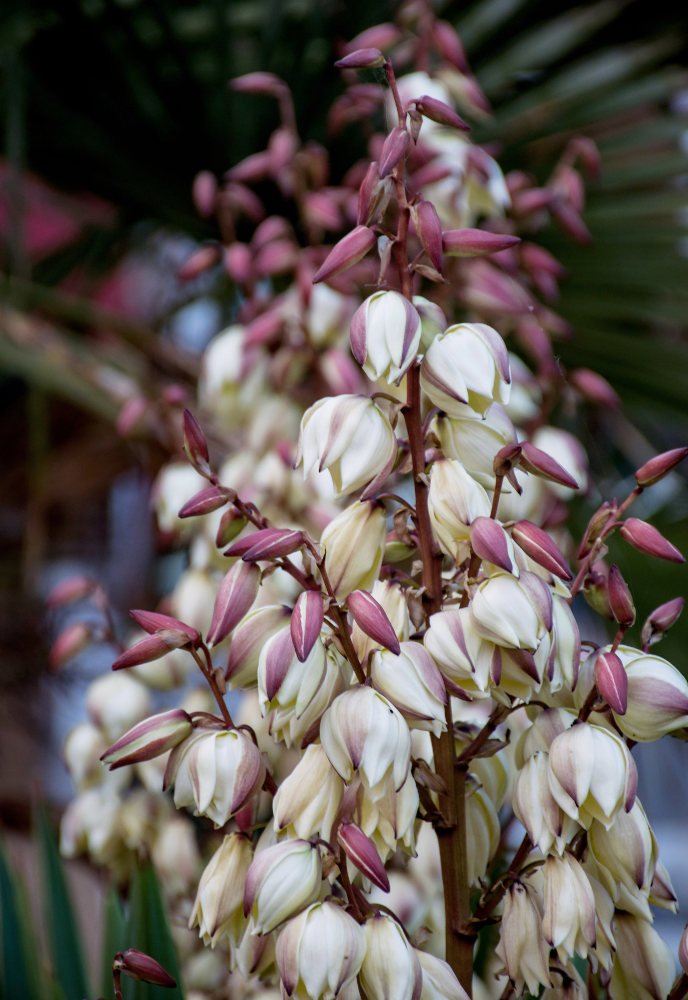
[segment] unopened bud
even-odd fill
[[[471,548],[479,558],[498,566],[510,573],[514,572],[514,565],[509,538],[504,529],[497,521],[489,517],[479,516],[470,524],[470,536]]]
[[[343,69],[374,69],[383,66],[385,62],[385,58],[382,52],[377,48],[361,48],[351,52],[341,59],[335,62],[335,67]]]
[[[235,628],[232,638],[226,671],[226,678],[232,688],[255,686],[259,659],[261,650],[266,641],[285,625],[288,617],[288,609],[279,605],[268,605],[251,610]]]
[[[389,892],[390,886],[388,877],[375,845],[364,833],[358,825],[352,822],[346,822],[339,827],[337,838],[346,855],[359,870],[375,885],[385,892]]]
[[[324,617],[324,610],[322,594],[315,590],[306,590],[299,595],[292,613],[290,627],[292,640],[297,657],[300,662],[305,662],[319,636]]]
[[[414,101],[418,110],[426,117],[438,124],[452,127],[465,131],[469,131],[470,127],[451,107],[444,102],[428,95],[424,95]]]
[[[45,601],[47,608],[60,607],[70,604],[82,599],[92,593],[96,587],[96,583],[91,578],[84,575],[74,575],[64,579],[51,589]]]
[[[423,200],[412,206],[411,212],[416,230],[425,251],[436,270],[441,274],[443,263],[443,237],[441,223],[436,210],[431,202]]]
[[[595,404],[612,409],[617,408],[620,404],[620,400],[617,394],[607,380],[597,373],[589,369],[581,368],[573,372],[570,377],[571,384],[587,399]]]
[[[340,240],[333,248],[321,266],[313,277],[313,283],[323,281],[338,274],[358,262],[370,251],[377,241],[376,234],[370,229],[363,225],[359,225]]]
[[[471,257],[482,256],[502,251],[516,245],[520,242],[520,238],[512,235],[504,234],[497,234],[478,229],[467,229],[445,230],[442,236],[442,245],[444,254],[448,256],[465,257]]]
[[[511,530],[511,536],[514,542],[535,562],[555,575],[566,580],[572,579],[572,573],[562,553],[547,533],[541,528],[531,522],[524,520],[516,523]]]
[[[222,258],[223,254],[222,246],[218,243],[208,243],[198,248],[184,263],[177,271],[177,276],[180,281],[189,281],[193,280],[217,265]]]
[[[160,658],[172,650],[181,648],[192,643],[190,637],[186,630],[175,628],[164,628],[135,643],[121,654],[112,664],[112,670],[118,670],[147,663]]]
[[[504,477],[519,463],[521,452],[521,445],[517,443],[509,443],[503,447],[496,453],[493,464],[494,471],[496,476]]]
[[[184,447],[192,465],[201,475],[206,476],[210,475],[209,454],[206,438],[196,419],[189,410],[185,408],[183,416]]]
[[[127,732],[101,755],[100,760],[112,770],[127,765],[149,760],[161,755],[183,741],[192,732],[192,722],[190,716],[182,709],[174,709],[151,717],[139,723]]]
[[[304,543],[304,537],[303,532],[293,529],[262,529],[249,536],[253,544],[243,553],[242,558],[245,562],[256,562],[262,560],[268,560],[280,558],[296,552]]]
[[[208,218],[212,216],[215,210],[218,187],[218,183],[215,176],[212,172],[205,170],[201,170],[194,178],[192,188],[192,198],[196,209],[199,215],[204,218]]]
[[[639,486],[647,487],[659,481],[688,455],[688,447],[682,447],[667,451],[651,459],[638,469],[635,474],[635,479]]]
[[[113,964],[113,970],[123,972],[130,977],[136,980],[167,988],[172,988],[176,986],[176,982],[164,969],[158,962],[148,955],[136,949],[130,948],[116,955]]]
[[[682,611],[686,600],[681,597],[677,597],[659,606],[649,615],[642,628],[641,639],[643,645],[649,645],[659,640],[670,627],[676,622]]]
[[[615,516],[617,509],[615,505],[606,500],[597,511],[592,516],[589,521],[578,552],[578,556],[581,560],[591,551],[594,543],[601,535],[611,518]]]
[[[612,710],[619,715],[625,715],[627,708],[628,686],[627,675],[620,657],[615,652],[606,652],[597,657],[594,670],[597,689]]]
[[[230,81],[230,86],[232,90],[239,92],[272,96],[279,98],[289,91],[283,80],[274,74],[267,72],[252,72],[235,78]]]
[[[232,280],[238,284],[244,284],[248,283],[252,275],[253,269],[253,256],[251,250],[245,243],[235,242],[225,248],[224,257],[224,266],[227,273]]]
[[[222,641],[235,627],[251,607],[259,589],[261,574],[259,569],[254,565],[242,561],[236,563],[225,576],[219,587],[207,639],[208,645],[214,645]]]
[[[653,526],[646,522],[636,518],[627,518],[620,527],[620,535],[638,551],[674,562],[679,563],[685,562],[685,558],[677,548],[672,544]]]
[[[150,634],[156,633],[163,630],[173,629],[185,632],[192,644],[197,644],[201,638],[198,630],[174,617],[162,613],[136,609],[129,612],[134,621],[145,631]]]
[[[578,489],[578,483],[561,465],[545,452],[528,442],[521,442],[521,456],[519,465],[528,472],[572,489]]]
[[[454,28],[449,22],[435,19],[431,28],[433,40],[443,58],[452,63],[461,73],[465,74],[469,73],[469,65],[459,36]]]
[[[234,506],[223,512],[216,534],[215,543],[218,548],[222,548],[232,542],[243,529],[247,522],[246,517],[239,512]]]
[[[392,652],[398,655],[401,650],[398,638],[392,625],[384,609],[366,590],[355,590],[347,596],[346,604],[354,620],[365,634]]]
[[[200,491],[196,494],[182,506],[178,513],[178,517],[183,519],[188,517],[205,515],[214,511],[227,504],[228,500],[227,492],[223,488],[212,486]]]
[[[378,170],[381,180],[388,176],[404,157],[408,148],[410,138],[408,132],[405,128],[398,126],[389,133],[384,142],[379,160]]]
[[[615,619],[622,628],[629,628],[635,622],[635,609],[630,591],[620,571],[616,565],[612,565],[609,570],[608,579],[608,595],[610,608]]]
[[[74,622],[66,627],[58,636],[51,648],[49,656],[49,666],[51,671],[56,671],[85,648],[91,638],[92,634],[90,627],[85,622]]]

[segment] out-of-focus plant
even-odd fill
[[[269,71],[240,76],[232,86],[248,100],[276,100],[280,120],[265,149],[241,160],[221,179],[202,171],[193,186],[200,215],[216,218],[222,239],[198,248],[182,267],[187,280],[223,269],[239,292],[237,314],[203,353],[195,418],[187,409],[180,426],[187,460],[166,465],[156,483],[156,508],[162,533],[188,547],[189,565],[157,610],[131,612],[138,631],[121,643],[112,673],[90,686],[87,720],[70,735],[64,754],[80,793],[63,816],[62,847],[68,855],[86,851],[126,883],[141,857],[151,857],[162,881],[189,995],[403,998],[526,995],[682,998],[688,986],[652,925],[651,905],[675,909],[677,901],[637,794],[632,745],[687,730],[688,688],[677,668],[651,650],[681,613],[682,598],[665,601],[650,614],[633,646],[635,611],[631,588],[608,551],[623,543],[650,557],[682,562],[681,552],[651,524],[627,511],[688,455],[681,446],[639,464],[625,498],[599,502],[578,545],[573,541],[568,502],[588,485],[588,461],[574,430],[583,406],[617,408],[616,394],[601,374],[562,366],[552,345],[568,326],[542,297],[553,297],[561,270],[533,237],[550,219],[583,236],[583,172],[597,169],[595,145],[572,136],[543,180],[502,169],[485,147],[472,140],[462,116],[480,118],[487,104],[454,29],[424,4],[408,4],[397,23],[369,29],[344,48],[338,64],[350,85],[330,109],[332,131],[355,125],[365,133],[368,155],[334,183],[325,146],[301,137],[290,89]],[[89,595],[105,606],[102,590],[84,578],[64,582],[50,597],[55,607]],[[77,623],[54,644],[56,670],[94,637]],[[148,418],[145,400],[121,418],[129,430]],[[279,215],[266,212],[273,191],[287,208]],[[158,699],[177,688],[186,689],[171,708]],[[99,637],[118,642],[117,624],[106,623]]]

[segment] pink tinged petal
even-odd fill
[[[446,256],[472,257],[495,253],[512,247],[520,243],[520,238],[512,235],[490,233],[483,230],[469,229],[444,230],[442,239],[443,251]]]
[[[621,627],[628,628],[633,625],[635,618],[635,609],[630,591],[618,567],[614,563],[609,569],[607,585],[609,604],[614,618]]]
[[[579,489],[578,483],[565,469],[548,454],[528,442],[521,442],[521,456],[519,462],[520,467],[529,473],[534,474],[572,489]]]
[[[219,587],[207,639],[208,645],[214,645],[222,641],[236,626],[253,604],[259,590],[261,574],[259,569],[254,565],[242,561],[236,563],[224,577]]]
[[[335,67],[345,69],[372,69],[381,67],[385,63],[385,58],[382,52],[377,48],[360,48],[350,52],[343,58],[335,62]]]
[[[621,659],[616,653],[609,652],[599,655],[595,664],[595,683],[600,694],[615,713],[621,715],[625,714],[627,706],[628,684],[628,678]]]
[[[175,709],[151,717],[134,726],[101,755],[100,760],[109,765],[110,770],[126,765],[152,759],[182,742],[192,731],[191,717],[182,709]]]
[[[648,620],[655,629],[665,631],[675,623],[682,612],[686,600],[682,597],[677,597],[659,606],[649,615]]]
[[[523,672],[537,683],[541,682],[541,678],[533,654],[529,650],[516,648],[505,651],[505,653]]]
[[[421,113],[427,118],[439,124],[459,129],[463,131],[467,131],[471,129],[462,118],[448,105],[444,102],[428,95],[424,95],[414,101],[415,105]]]
[[[672,562],[681,563],[685,562],[685,558],[677,548],[673,545],[651,524],[636,518],[627,518],[620,527],[620,534],[625,540],[640,552],[662,558]]]
[[[321,591],[309,590],[301,593],[292,612],[290,625],[293,647],[300,662],[304,662],[308,657],[319,636],[324,617],[324,606]]]
[[[492,327],[487,324],[480,323],[471,325],[482,341],[485,342],[494,360],[499,377],[507,384],[511,383],[511,377],[509,357],[505,342],[499,333]]]
[[[688,925],[682,933],[678,949],[678,953],[679,961],[684,973],[688,974]]]
[[[352,318],[350,328],[350,340],[352,353],[354,357],[359,364],[363,365],[366,360],[367,352],[367,333],[366,328],[367,306],[367,302],[364,302],[356,311]]]
[[[515,523],[511,530],[511,536],[514,542],[535,562],[555,575],[566,580],[572,579],[573,575],[562,553],[546,532],[531,522],[525,520]]]
[[[169,629],[175,629],[186,633],[193,644],[197,643],[200,639],[200,633],[196,629],[173,617],[162,613],[136,609],[129,611],[130,615],[138,625],[150,634]]]
[[[184,446],[191,462],[199,471],[204,470],[209,472],[209,451],[205,436],[197,420],[189,410],[185,409],[183,415],[183,426]]]
[[[179,629],[169,629],[161,630],[141,640],[122,653],[112,664],[112,669],[117,670],[149,662],[160,658],[171,650],[181,648],[190,644],[191,640],[187,632]]]
[[[304,544],[304,537],[303,532],[293,529],[266,529],[266,531],[256,532],[253,537],[254,544],[243,554],[242,559],[246,562],[256,562],[262,560],[270,560],[280,558],[296,552]],[[255,535],[262,535],[258,540]]]
[[[624,805],[624,809],[626,813],[630,812],[636,800],[638,781],[638,775],[637,766],[632,755],[627,750],[627,761],[628,767],[625,791]]]
[[[382,181],[391,172],[404,157],[408,148],[410,138],[407,130],[401,126],[397,126],[388,135],[384,141],[378,165],[379,175]]]
[[[399,640],[389,619],[383,607],[367,591],[355,590],[347,597],[346,604],[354,620],[365,633],[376,642],[398,655],[401,651]]]
[[[550,769],[562,788],[578,808],[582,804],[589,794],[595,764],[594,757],[595,746],[592,731],[586,723],[567,729],[553,740],[550,747],[549,758]]]
[[[659,481],[688,456],[688,447],[682,447],[667,451],[649,460],[635,472],[635,479],[639,486],[647,487]]]
[[[441,274],[443,265],[443,242],[441,222],[432,203],[427,201],[421,201],[411,208],[415,227],[424,249],[436,270]]]
[[[259,789],[265,780],[266,770],[262,755],[250,738],[245,733],[240,733],[241,743],[241,755],[239,761],[232,761],[233,780],[234,784],[232,797],[230,803],[230,814],[236,813]]]
[[[471,547],[477,556],[509,572],[513,572],[513,565],[510,557],[506,533],[500,524],[492,518],[479,516],[471,523],[470,530]]]
[[[291,629],[284,628],[268,641],[265,659],[265,690],[268,701],[272,701],[282,685],[295,655],[295,651],[291,636]]]
[[[502,668],[502,654],[499,646],[495,646],[493,650],[490,665],[490,679],[495,686],[498,686],[501,680]]]
[[[553,618],[553,599],[551,590],[545,581],[535,573],[523,572],[518,581],[526,592],[536,610],[537,616],[544,626],[545,630],[549,632],[552,630]]]
[[[376,234],[370,229],[363,225],[359,225],[336,244],[314,276],[313,283],[323,281],[345,270],[362,259],[375,245],[377,241]]]
[[[200,516],[215,511],[228,503],[228,499],[227,492],[221,488],[217,487],[209,487],[199,492],[183,505],[179,511],[178,516],[183,519],[194,516]]]
[[[375,885],[385,892],[390,891],[390,883],[385,869],[374,844],[363,832],[357,824],[350,822],[345,822],[339,827],[337,838],[346,855],[359,870]]]
[[[164,969],[159,963],[150,956],[136,949],[130,948],[116,955],[113,966],[132,978],[136,980],[167,988],[172,988],[176,986],[176,981]]]

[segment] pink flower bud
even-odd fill
[[[651,459],[638,469],[635,474],[635,479],[639,486],[647,487],[659,481],[666,475],[688,455],[688,446],[667,451]]]
[[[236,563],[224,577],[219,587],[207,639],[208,645],[216,645],[232,631],[253,604],[259,589],[261,574],[259,569],[254,565],[242,561]]]
[[[595,662],[595,681],[600,694],[615,713],[619,715],[625,714],[627,707],[628,685],[628,678],[621,659],[616,653],[608,652],[599,655]]]
[[[226,492],[223,488],[212,486],[200,491],[184,504],[178,513],[178,517],[183,519],[188,517],[205,515],[214,511],[226,505],[229,499]]]
[[[412,206],[411,212],[416,230],[425,251],[436,270],[441,274],[443,265],[443,237],[441,223],[436,210],[431,202],[423,200]]]
[[[414,101],[416,108],[420,111],[422,115],[441,125],[448,126],[465,131],[469,131],[470,127],[451,107],[444,102],[428,95],[424,95]]]
[[[245,184],[259,182],[271,174],[272,160],[269,151],[265,150],[258,153],[250,154],[226,172],[225,179],[240,183],[236,184],[237,189],[243,189]]]
[[[682,611],[686,600],[680,596],[657,607],[647,618],[642,628],[641,639],[643,646],[652,644],[660,640],[666,631],[676,622]]]
[[[620,399],[607,380],[595,372],[584,368],[574,370],[570,377],[571,384],[588,400],[598,405],[613,409],[620,407]]]
[[[91,639],[92,633],[90,628],[85,622],[72,622],[60,633],[51,648],[49,656],[49,666],[51,671],[56,671],[85,648]]]
[[[345,69],[372,69],[381,67],[385,63],[385,58],[382,52],[376,48],[362,48],[351,51],[344,57],[335,62],[335,67]]]
[[[367,226],[373,224],[383,213],[391,197],[393,184],[392,179],[381,180],[377,162],[372,162],[369,166],[359,190],[357,209],[357,224]]]
[[[223,512],[217,530],[215,537],[215,545],[220,549],[229,544],[246,526],[247,520],[236,508],[231,507]]]
[[[357,35],[345,47],[345,51],[353,51],[357,49],[364,48],[375,47],[381,49],[387,48],[395,44],[400,40],[401,34],[399,27],[394,24],[389,22],[384,22],[364,30]]]
[[[521,442],[521,454],[519,465],[528,472],[572,489],[578,489],[578,483],[561,465],[545,452],[528,442]]]
[[[452,63],[460,72],[465,74],[470,71],[461,40],[455,29],[449,22],[442,20],[434,20],[432,27],[432,37],[442,57]]]
[[[511,573],[515,570],[509,550],[510,546],[508,537],[502,526],[492,518],[480,516],[471,523],[470,530],[471,547],[477,556]]]
[[[270,243],[256,254],[253,262],[256,273],[260,276],[270,276],[293,270],[297,262],[297,249],[292,240],[283,240]]]
[[[279,98],[289,91],[284,81],[274,74],[267,72],[253,72],[235,78],[230,81],[231,89],[238,92],[264,95]]]
[[[491,233],[483,230],[467,228],[469,229],[444,230],[442,237],[442,246],[444,254],[448,256],[465,257],[473,257],[496,253],[514,246],[520,242],[520,238],[512,235]]]
[[[293,645],[298,659],[303,662],[307,659],[319,635],[323,623],[324,613],[323,599],[320,591],[312,590],[302,591],[299,596],[292,613],[290,626]]]
[[[394,653],[399,654],[401,650],[397,636],[391,623],[386,613],[380,604],[368,592],[361,590],[355,590],[347,596],[346,604],[354,620],[366,635]]]
[[[373,248],[377,241],[376,234],[370,229],[363,225],[359,225],[342,238],[333,248],[313,277],[313,283],[323,281],[340,273],[359,261]]]
[[[363,832],[359,826],[352,822],[346,822],[340,826],[337,835],[338,841],[343,848],[347,856],[359,870],[375,885],[385,892],[389,892],[390,886],[388,877],[375,845]]]
[[[410,139],[408,132],[405,128],[398,126],[389,133],[384,142],[380,156],[378,167],[380,179],[384,180],[400,162],[405,157],[408,147]]]
[[[621,536],[638,551],[674,562],[679,563],[685,562],[685,558],[677,548],[672,544],[653,526],[646,522],[636,518],[628,518],[621,524],[620,531]]]
[[[201,246],[191,255],[177,271],[177,276],[180,281],[189,281],[193,280],[214,267],[222,259],[223,253],[222,246],[218,243],[209,243]]]
[[[168,988],[176,987],[176,982],[164,969],[158,962],[148,955],[136,949],[130,948],[125,951],[116,955],[113,964],[113,969],[121,971],[133,979]]]
[[[208,445],[205,436],[193,414],[185,408],[183,418],[184,448],[193,467],[202,475],[206,476],[210,473]]]
[[[168,628],[158,631],[137,642],[119,656],[112,664],[112,670],[118,670],[150,662],[160,658],[172,650],[181,648],[191,643],[190,637],[186,629]]]
[[[561,578],[567,580],[572,579],[572,573],[562,553],[547,533],[541,528],[529,521],[524,520],[516,523],[511,530],[512,539],[526,554],[530,558],[548,571]]]
[[[262,529],[249,536],[253,544],[243,553],[242,558],[245,562],[256,562],[262,560],[271,560],[286,556],[295,552],[304,544],[303,532],[293,529]]]
[[[611,565],[609,571],[607,585],[609,604],[614,618],[621,627],[628,628],[633,625],[635,618],[635,609],[630,591],[620,571],[616,565]]]
[[[186,633],[191,643],[195,645],[200,641],[200,634],[198,630],[171,616],[157,612],[152,612],[145,610],[130,610],[130,615],[140,627],[150,634],[169,629],[175,629]]]
[[[213,173],[204,169],[195,175],[193,182],[192,189],[192,198],[196,209],[199,215],[203,218],[210,218],[213,214],[215,210],[218,187],[217,179]]]
[[[80,600],[89,595],[95,590],[97,585],[93,579],[84,575],[73,575],[62,580],[52,588],[45,600],[46,606],[50,608],[65,606]]]
[[[253,259],[251,251],[247,245],[243,243],[235,242],[225,248],[224,257],[224,266],[227,273],[232,280],[238,284],[245,284],[249,282],[253,273]]]
[[[123,766],[153,759],[182,742],[192,732],[192,722],[190,716],[182,709],[174,709],[148,718],[133,727],[103,753],[99,759],[113,770]]]

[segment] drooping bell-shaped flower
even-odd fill
[[[334,518],[322,533],[320,544],[324,554],[326,572],[337,599],[341,601],[353,591],[358,589],[370,591],[378,576],[384,552],[386,533],[386,521],[384,507],[373,501],[355,501]]]
[[[451,416],[461,416],[461,409],[456,407],[456,403],[467,405],[482,414],[493,401],[509,402],[510,375],[508,353],[502,338],[493,328],[481,323],[462,323],[451,327],[435,338],[425,354],[421,368],[421,384],[432,403]]]
[[[459,562],[469,555],[470,525],[475,518],[490,515],[490,502],[486,492],[469,474],[461,463],[453,459],[437,460],[433,465],[430,476],[430,487],[428,495],[428,507],[433,533],[443,551]]]
[[[351,323],[351,341],[352,353],[370,379],[374,381],[383,378],[389,383],[398,381],[415,359],[421,337],[421,319],[416,309],[403,295],[395,291],[379,291],[368,297],[354,314]]]
[[[317,846],[308,841],[298,839],[282,841],[257,852],[246,875],[244,891],[244,915],[253,915],[255,931],[266,934],[314,901],[320,891],[322,872],[320,852]]]
[[[234,945],[238,944],[245,930],[246,922],[243,912],[243,886],[253,855],[250,840],[242,834],[232,833],[225,837],[203,872],[198,887],[196,898],[189,922],[190,928],[197,924],[205,944],[214,948],[218,941],[226,939]]]
[[[298,1000],[329,1000],[340,995],[342,990],[355,979],[361,967],[366,947],[364,930],[340,905],[327,900],[314,903],[287,923],[279,934],[276,947],[276,960],[286,997]]]
[[[390,422],[374,401],[364,396],[345,394],[340,396],[322,398],[309,408],[302,418],[296,462],[297,467],[302,462],[305,476],[315,469],[329,471],[336,497],[351,493],[372,482],[372,488],[383,481],[392,469],[397,453],[397,442]]]

